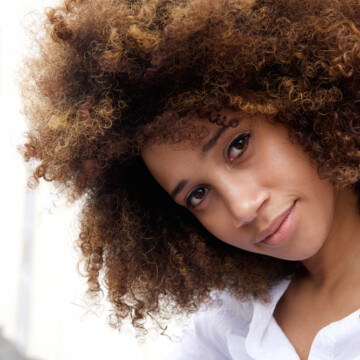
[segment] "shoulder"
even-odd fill
[[[173,353],[166,359],[186,360],[184,359],[209,360],[222,360],[234,358],[233,354],[232,344],[236,344],[235,352],[239,352],[245,351],[244,347],[245,341],[253,315],[254,305],[253,301],[240,301],[224,291],[223,293],[214,294],[213,299],[210,303],[205,305],[192,317],[190,325],[186,329],[182,338],[175,348]]]
[[[236,360],[244,360],[251,359],[248,353],[246,345],[250,337],[253,344],[258,343],[257,339],[266,329],[272,316],[276,304],[286,289],[290,281],[285,280],[273,287],[270,293],[270,300],[267,304],[257,300],[242,301],[226,292],[214,292],[211,303],[204,305],[193,317],[181,340],[174,349],[170,356],[165,359],[178,360],[227,360],[231,359]]]
[[[246,301],[242,301],[238,299],[226,292],[213,295],[213,301],[199,310],[195,315],[192,322],[199,330],[204,331],[206,330],[210,335],[217,336],[222,336],[227,331],[232,331],[232,332],[242,336],[247,336],[249,325],[252,319],[254,308],[254,302],[250,300]]]

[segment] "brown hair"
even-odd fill
[[[190,111],[206,114],[215,113],[224,106],[250,114],[265,114],[288,127],[292,139],[301,144],[317,167],[320,177],[328,179],[336,186],[352,185],[359,198],[360,132],[360,3],[352,0],[258,0],[254,2],[235,0],[65,0],[62,6],[48,10],[44,33],[37,35],[38,54],[27,61],[27,70],[22,81],[25,93],[25,110],[30,123],[27,143],[23,146],[25,159],[38,161],[32,178],[36,182],[41,178],[52,182],[75,198],[84,197],[78,245],[82,252],[83,269],[88,279],[89,293],[98,294],[102,277],[114,310],[113,324],[118,327],[127,316],[140,331],[147,315],[161,321],[171,312],[191,312],[208,299],[212,289],[226,290],[242,299],[248,296],[265,298],[272,285],[295,272],[296,263],[245,252],[219,241],[206,231],[187,210],[175,204],[150,176],[139,155],[140,139],[151,137],[151,124],[155,124],[158,141],[182,141],[178,134],[195,134],[191,124],[181,125],[181,120]]]

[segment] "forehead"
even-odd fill
[[[240,111],[236,111],[226,108],[219,111],[214,110],[192,111],[181,117],[178,114],[168,111],[158,117],[152,122],[141,129],[138,136],[138,141],[141,152],[143,152],[143,149],[153,145],[160,145],[164,144],[171,145],[178,149],[190,148],[197,149],[214,133],[218,131],[223,131],[228,128],[233,128],[243,121],[251,119],[249,115]]]
[[[190,178],[194,176],[196,171],[200,171],[199,166],[201,154],[200,146],[196,144],[188,144],[185,142],[176,144],[156,143],[145,146],[141,153],[142,158],[146,166],[154,178],[166,191],[170,193],[176,182],[180,181],[180,180],[185,182]]]

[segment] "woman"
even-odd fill
[[[28,71],[23,81],[27,96],[26,111],[31,125],[24,151],[25,158],[39,160],[33,178],[53,181],[73,198],[85,197],[78,244],[82,252],[83,270],[88,277],[89,293],[95,296],[101,291],[100,282],[104,279],[114,310],[113,324],[120,326],[127,317],[139,331],[145,331],[145,318],[151,318],[162,328],[169,316],[196,311],[202,305],[173,359],[350,359],[360,355],[359,326],[360,288],[359,243],[360,85],[360,4],[356,1],[232,0],[200,0],[94,1],[66,0],[62,6],[48,11],[44,36],[38,41],[40,55],[28,61]]]

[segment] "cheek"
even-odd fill
[[[231,217],[226,208],[221,204],[217,204],[216,209],[209,214],[200,215],[196,216],[199,222],[214,236],[220,241],[224,242],[228,244],[244,250],[251,251],[255,250],[249,246],[253,235],[250,227],[244,228],[239,228],[235,227]]]
[[[211,209],[207,209],[207,210],[203,212],[199,211],[200,212],[194,214],[200,223],[213,235],[217,238],[223,241],[228,238],[230,233],[232,233],[233,226],[231,226],[229,217],[226,210],[221,204],[216,204],[216,206],[212,206]]]
[[[221,205],[217,205],[203,212],[195,213],[195,215],[199,222],[213,235],[217,238],[222,240],[227,233],[231,231],[231,227],[229,223],[229,219]]]
[[[293,164],[289,164],[288,175],[290,179],[290,183],[294,184],[294,187],[300,192],[301,198],[307,201],[311,201],[314,205],[322,209],[331,209],[334,204],[334,189],[329,181],[320,179],[315,166],[310,161],[306,155],[302,153],[302,156],[298,156],[296,160]]]
[[[336,205],[335,189],[326,181],[319,180],[312,182],[313,187],[308,187],[307,195],[304,199],[304,221],[310,225],[304,226],[304,231],[309,235],[311,231],[320,238],[326,237],[326,236],[330,229],[334,216]]]
[[[332,185],[326,180],[321,180],[318,175],[316,169],[305,156],[293,164],[289,170],[287,177],[288,185],[284,184],[284,189],[287,189],[287,195],[293,195],[298,198],[299,212],[298,224],[300,225],[298,234],[305,242],[311,251],[316,251],[317,246],[319,248],[325,240],[332,226],[336,204],[335,191]],[[312,239],[310,245],[307,241],[307,239]],[[313,245],[315,249],[311,249]]]
[[[305,198],[309,197],[321,200],[328,198],[333,191],[330,184],[326,181],[320,179],[318,175],[316,167],[311,162],[308,156],[300,146],[287,141],[284,143],[280,143],[278,148],[273,149],[273,153],[268,151],[266,155],[270,166],[262,167],[262,177],[264,180],[266,173],[272,175],[268,177],[269,185],[284,195],[283,191],[288,192],[285,195],[298,195]]]

